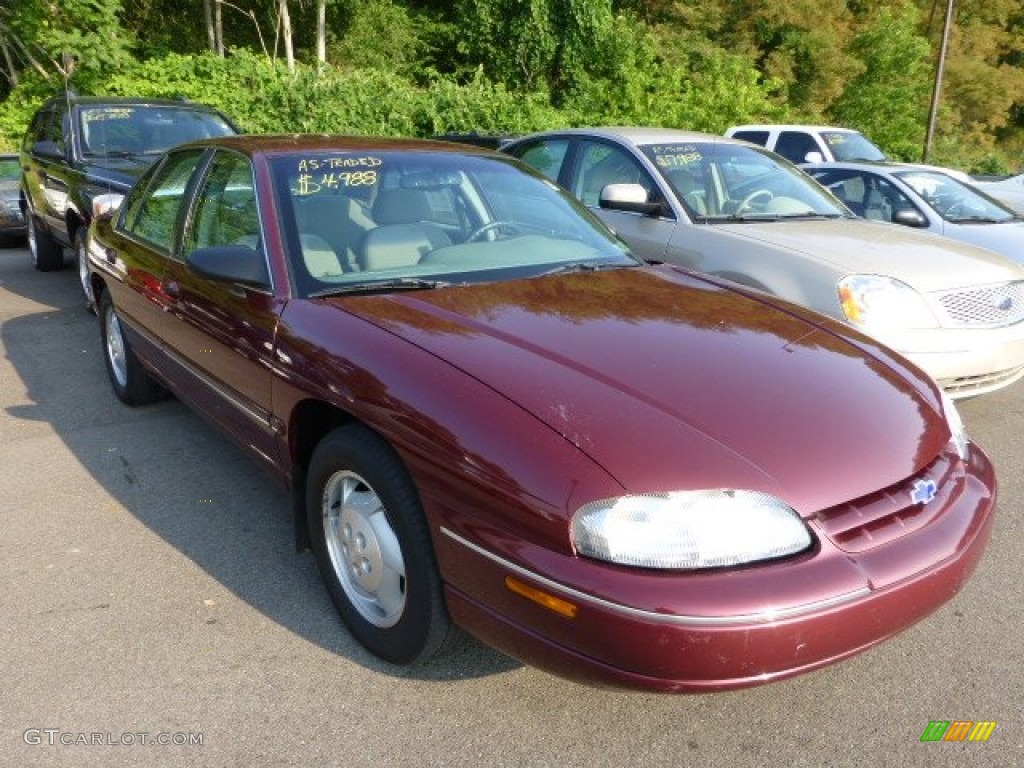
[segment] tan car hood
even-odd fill
[[[838,220],[803,220],[709,225],[738,237],[753,240],[799,252],[808,258],[833,265],[844,272],[886,275],[897,278],[921,292],[943,291],[968,285],[979,285],[1024,279],[1024,267],[988,250],[935,235],[915,231],[902,226],[859,219]]]

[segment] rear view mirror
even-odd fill
[[[627,211],[652,215],[662,212],[663,207],[661,203],[648,201],[648,192],[641,184],[610,184],[601,189],[599,200],[599,206],[604,209]]]
[[[64,154],[63,147],[56,142],[48,140],[40,140],[32,144],[31,150],[33,154],[44,157],[51,158],[63,158]]]
[[[265,259],[260,252],[250,247],[241,245],[229,245],[197,249],[186,256],[186,265],[199,275],[212,280],[236,283],[256,287],[267,287],[270,281]]]
[[[92,201],[92,217],[97,218],[115,213],[123,201],[124,195],[113,193],[108,193],[95,196]]]
[[[909,208],[895,210],[891,218],[893,223],[916,228],[922,228],[928,225],[926,218],[918,211]]]

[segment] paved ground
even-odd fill
[[[319,581],[311,556],[294,554],[286,495],[219,434],[174,400],[135,411],[114,401],[104,374],[95,319],[84,310],[72,268],[51,275],[33,272],[24,249],[0,250],[0,568],[3,574],[0,592],[0,766],[272,766],[285,765],[404,766],[844,766],[1024,766],[1024,604],[1021,585],[1024,562],[1022,443],[1024,385],[962,405],[970,431],[995,459],[1002,482],[1001,512],[987,556],[965,591],[936,615],[868,654],[802,678],[742,692],[696,697],[673,697],[595,690],[562,681],[473,644],[425,669],[410,671],[381,665],[348,639]],[[998,724],[988,743],[920,743],[929,720],[995,720]]]

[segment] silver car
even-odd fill
[[[1024,174],[1019,174],[997,181],[975,181],[974,185],[988,195],[998,200],[1019,214],[1024,216]]]
[[[853,212],[865,217],[912,227],[990,249],[1016,261],[1024,262],[1024,219],[1007,206],[976,188],[940,172],[926,170],[910,165],[890,163],[847,163],[801,164],[801,168],[839,197]]]
[[[527,136],[504,148],[570,190],[607,223],[643,258],[671,262],[771,293],[855,326],[898,351],[932,375],[955,398],[997,390],[1024,376],[1024,267],[987,250],[904,228],[857,218],[839,200],[783,158],[748,143],[712,135],[663,129],[603,128],[555,131]]]

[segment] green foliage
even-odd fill
[[[408,8],[391,0],[359,0],[348,5],[344,33],[329,48],[329,58],[334,64],[345,69],[372,69],[391,72],[407,77],[414,76],[424,56],[425,46],[418,33],[420,26],[410,13]]]
[[[427,135],[451,130],[513,132],[577,124],[645,124],[718,131],[739,122],[827,122],[859,128],[895,157],[919,160],[943,13],[932,0],[791,0],[787,3],[723,0],[327,0],[327,67],[315,64],[315,1],[289,0],[298,66],[293,74],[279,63],[283,47],[277,24],[278,0],[239,0],[221,5],[228,56],[222,60],[205,52],[207,35],[201,3],[176,0],[0,0],[0,31],[14,58],[0,61],[0,147],[16,146],[37,103],[64,86],[67,61],[75,62],[69,83],[82,93],[181,95],[220,107],[248,131],[325,131],[393,135]],[[1024,19],[1019,0],[962,0],[958,3],[931,160],[965,168],[1019,167],[1024,141]]]
[[[896,159],[919,160],[924,138],[931,85],[932,64],[928,41],[917,32],[917,13],[912,9],[906,8],[896,16],[888,9],[883,9],[852,42],[851,50],[865,68],[861,74],[849,82],[842,94],[829,108],[828,113],[832,122],[861,130]]]

